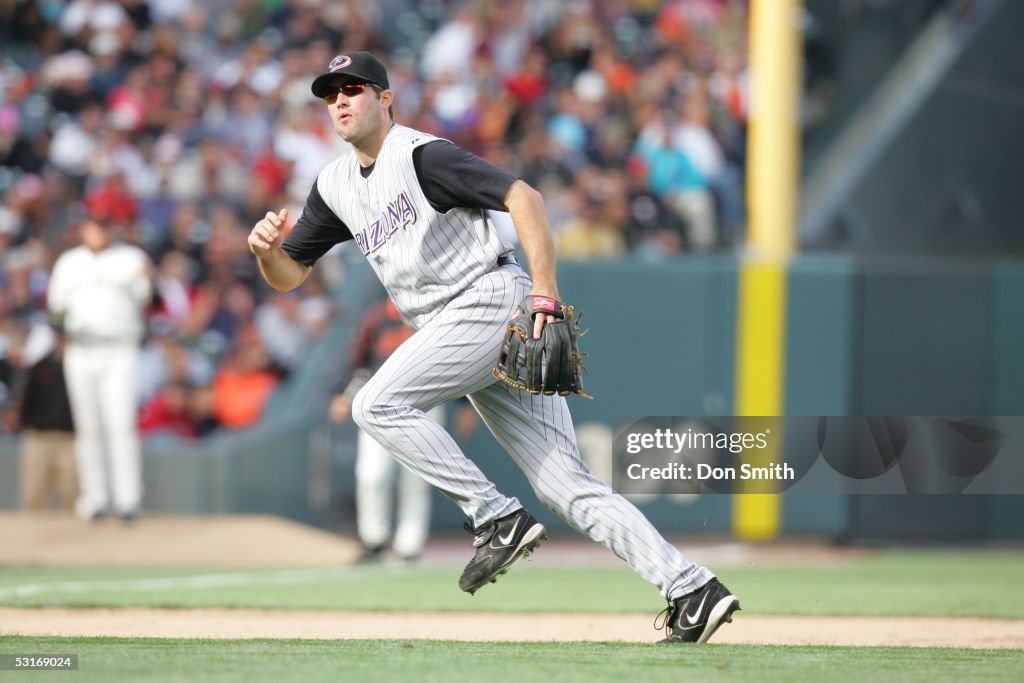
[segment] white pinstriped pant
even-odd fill
[[[697,589],[714,576],[710,571],[685,559],[633,505],[588,471],[580,456],[565,397],[533,395],[508,389],[491,375],[509,316],[531,289],[531,280],[517,265],[505,265],[480,278],[396,350],[354,399],[353,417],[359,426],[392,452],[404,464],[457,503],[475,526],[511,513],[522,507],[518,500],[502,495],[441,426],[427,417],[424,410],[466,394],[495,437],[527,477],[540,501],[575,529],[609,548],[670,600]]]

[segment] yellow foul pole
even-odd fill
[[[786,272],[788,259],[794,250],[797,219],[798,167],[799,158],[798,107],[800,72],[799,0],[752,0],[750,4],[750,64],[752,89],[748,133],[747,191],[748,223],[747,246],[739,271],[736,382],[736,416],[776,416],[784,413],[786,302]],[[778,536],[781,519],[781,496],[771,493],[744,493],[733,498],[733,532],[739,539],[762,540]],[[781,460],[781,428],[769,440],[769,447],[747,462],[764,465]]]

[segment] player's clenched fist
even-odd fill
[[[255,225],[248,238],[249,248],[256,257],[263,258],[275,250],[279,249],[283,241],[285,225],[288,209],[284,208],[278,213],[268,212],[265,217]]]

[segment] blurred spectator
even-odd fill
[[[232,428],[240,428],[250,426],[259,420],[266,402],[277,385],[278,378],[271,368],[270,358],[262,344],[255,329],[250,327],[241,333],[234,347],[228,355],[225,362],[218,370],[212,383],[211,412],[221,426]]]
[[[0,104],[0,167],[19,168],[31,173],[37,173],[42,169],[44,156],[39,149],[39,141],[32,141],[21,134],[21,113],[16,107],[10,104]]]
[[[49,87],[48,100],[55,111],[77,116],[88,104],[97,102],[98,98],[89,86],[94,72],[93,61],[89,55],[78,49],[71,49],[47,58],[42,70],[43,81]]]
[[[152,399],[142,406],[139,419],[139,430],[144,437],[163,436],[174,436],[184,438],[195,438],[199,433],[199,427],[190,405],[190,385],[180,382],[171,382],[163,386]]]
[[[218,134],[218,138],[231,148],[239,150],[242,160],[249,162],[262,152],[272,139],[274,123],[264,105],[264,99],[246,85],[240,85],[232,90],[228,113]]]
[[[585,150],[588,143],[588,132],[579,113],[582,108],[574,92],[570,89],[564,89],[559,93],[556,105],[557,111],[548,121],[547,128],[549,136],[563,155],[563,159],[573,169],[578,168],[584,161]]]
[[[126,130],[122,128],[112,127],[106,133],[94,151],[90,164],[90,174],[104,189],[111,188],[127,201],[133,204],[132,221],[137,215],[137,198],[151,196],[157,189],[159,181]]]
[[[545,65],[544,54],[536,47],[531,50],[518,68],[504,79],[504,85],[507,91],[522,105],[531,106],[538,102],[547,94],[548,82],[544,69]]]
[[[0,206],[0,272],[6,281],[10,257],[9,253],[12,242],[17,238],[21,231],[21,218],[18,213],[6,207]]]
[[[141,403],[149,402],[165,384],[176,383],[190,385],[203,385],[211,383],[215,371],[212,360],[202,351],[171,336],[164,330],[155,328],[143,348],[140,356],[138,378],[136,386]]]
[[[325,329],[331,308],[323,305],[323,299],[304,298],[297,292],[275,293],[258,310],[255,315],[255,323],[259,331],[262,342],[276,364],[289,371],[297,367],[301,362],[313,339]]]
[[[162,263],[168,251],[177,251],[187,256],[190,262],[194,267],[199,268],[202,260],[202,247],[209,238],[210,229],[209,224],[201,214],[198,204],[191,201],[180,201],[176,206],[170,219],[169,230],[155,250],[157,262]]]
[[[636,147],[636,153],[645,166],[649,189],[685,221],[688,242],[687,247],[696,251],[705,251],[714,246],[717,238],[715,224],[713,199],[705,179],[699,172],[690,157],[672,141],[671,111],[664,111],[661,117],[648,125],[641,134]]]
[[[220,426],[214,413],[213,408],[214,391],[211,384],[204,386],[192,386],[187,399],[189,412],[196,424],[198,436],[202,437],[214,432]]]
[[[446,77],[461,81],[470,73],[480,37],[480,24],[476,9],[471,4],[458,9],[451,20],[444,24],[424,45],[420,68],[428,81],[435,81]]]
[[[625,251],[625,241],[619,228],[606,216],[605,205],[597,198],[581,190],[577,195],[576,217],[568,223],[556,228],[556,246],[559,257],[572,260],[609,259],[622,255]]]
[[[74,429],[64,376],[64,371],[58,337],[48,325],[41,323],[32,328],[22,352],[21,362],[28,371],[20,403],[19,422],[21,433],[21,450],[19,458],[20,502],[22,509],[38,513],[48,508],[55,493],[62,510],[73,513],[78,492]]]
[[[170,194],[180,200],[200,201],[206,198],[226,198],[242,196],[247,186],[248,174],[231,149],[227,148],[214,138],[207,138],[183,154],[181,158],[170,168],[168,173]]]
[[[214,295],[216,304],[209,319],[207,330],[218,333],[225,342],[238,337],[242,329],[253,319],[256,309],[255,299],[251,286],[236,280],[229,280],[217,288]]]
[[[101,129],[103,110],[99,104],[89,104],[77,118],[67,119],[58,127],[50,145],[49,160],[60,170],[83,184],[88,171]]]
[[[146,121],[148,108],[154,104],[150,102],[151,93],[147,92],[149,83],[149,70],[144,66],[138,66],[128,72],[125,79],[111,91],[106,103],[110,123],[112,128],[123,131],[139,131]]]
[[[109,99],[110,95],[125,80],[130,66],[124,57],[125,47],[117,33],[113,31],[104,31],[93,35],[88,44],[88,49],[94,58],[94,70],[90,86],[97,92],[98,96]]]
[[[662,202],[660,198],[649,189],[646,177],[646,169],[641,159],[633,159],[627,165],[627,172],[625,176],[626,189],[627,215],[624,230],[627,242],[633,251],[646,260],[662,260],[680,252],[684,241],[684,225],[681,219]]]
[[[85,204],[89,212],[101,218],[106,223],[119,227],[133,226],[138,213],[138,203],[133,195],[125,185],[125,175],[120,172],[115,172],[105,178],[102,184],[93,189],[86,195]]]
[[[715,198],[719,217],[718,222],[723,224],[730,236],[739,237],[743,212],[742,157],[737,164],[729,165],[722,145],[712,129],[711,106],[706,88],[698,86],[685,95],[682,106],[682,117],[675,129],[674,142],[692,161],[696,169],[706,181]],[[734,125],[723,134],[736,134]],[[729,106],[740,107],[738,102],[726,102]]]
[[[17,385],[20,366],[20,349],[23,342],[23,335],[21,330],[14,322],[9,317],[0,328],[0,430],[10,433],[18,429],[18,419],[15,401],[18,389]],[[8,306],[2,289],[0,291],[0,313]]]
[[[569,185],[573,178],[572,170],[553,144],[547,131],[537,126],[531,126],[526,130],[518,148],[520,174],[525,181],[536,187],[543,187],[550,184],[562,186]]]
[[[111,0],[72,0],[63,11],[60,21],[60,29],[66,36],[75,37],[86,31],[93,33],[116,29],[124,21],[128,19],[123,7],[118,3]]]
[[[293,196],[304,196],[315,181],[321,168],[345,151],[347,145],[331,130],[326,130],[323,124],[325,120],[320,101],[305,101],[303,107],[287,110],[277,128],[273,142],[273,151],[277,158],[291,165]]]
[[[180,251],[174,250],[165,253],[158,266],[155,284],[160,304],[157,314],[169,324],[177,328],[187,327],[194,308],[195,301],[199,291],[193,286],[194,266],[187,255]]]
[[[20,321],[25,322],[36,317],[45,299],[49,265],[48,254],[42,242],[34,237],[23,242],[20,246],[8,249],[3,265],[3,272],[6,278],[12,315]],[[5,238],[0,237],[0,243]]]

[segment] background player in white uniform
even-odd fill
[[[357,531],[363,547],[362,562],[379,559],[390,540],[395,554],[404,561],[415,560],[422,552],[429,533],[431,502],[431,491],[427,482],[406,467],[401,467],[392,454],[365,431],[359,430],[355,470]],[[345,422],[350,418],[353,399],[396,348],[413,334],[414,330],[404,324],[390,299],[385,299],[370,307],[364,317],[354,345],[353,359],[354,373],[346,388],[332,399],[328,414],[337,422]],[[445,420],[443,406],[439,405],[427,412],[429,417],[438,422]],[[390,530],[393,506],[395,521],[393,538]]]
[[[79,228],[82,244],[62,254],[55,263],[48,291],[48,305],[53,316],[60,319],[67,342],[63,366],[75,425],[75,441],[79,480],[79,494],[75,512],[81,519],[95,519],[111,506],[127,522],[137,517],[142,496],[141,446],[137,426],[136,378],[140,343],[144,333],[143,309],[151,299],[151,267],[147,255],[138,247],[114,242],[109,225],[91,216]]]
[[[418,331],[389,358],[358,395],[352,410],[357,423],[409,467],[458,504],[470,520],[476,554],[460,577],[459,586],[470,594],[505,572],[516,558],[532,550],[544,537],[544,528],[516,500],[501,494],[444,430],[424,412],[447,400],[466,395],[496,438],[525,473],[540,500],[573,527],[609,548],[668,598],[667,641],[703,642],[740,607],[737,599],[705,568],[688,561],[655,530],[641,512],[586,469],[580,458],[565,397],[519,393],[494,380],[492,372],[507,322],[528,294],[558,299],[553,242],[541,196],[524,182],[448,142],[393,123],[393,96],[384,66],[367,52],[354,52],[337,56],[311,86],[315,95],[324,98],[337,133],[354,149],[322,169],[297,223],[285,240],[286,209],[269,213],[250,231],[249,244],[267,281],[278,290],[299,287],[318,258],[337,243],[353,240],[364,254],[405,319]],[[487,210],[509,211],[531,268],[532,279],[520,268],[488,218]],[[534,325],[534,335],[555,318],[538,313]]]

